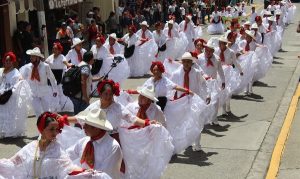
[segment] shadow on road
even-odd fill
[[[272,88],[276,88],[276,86],[271,86],[265,83],[260,81],[255,81],[257,82],[254,82],[253,86],[264,87]]]
[[[28,137],[24,136],[26,137],[12,138],[8,138],[10,137],[6,138],[0,139],[0,143],[7,145],[15,145],[21,148],[23,147],[27,144],[29,143],[24,141],[26,140],[30,140],[30,141],[34,140],[38,138],[37,136],[33,137]]]
[[[250,95],[236,95],[232,96],[232,99],[239,100],[253,101],[256,102],[264,102],[263,97],[260,95],[256,94],[252,94]]]
[[[191,147],[189,147],[182,153],[184,154],[178,154],[173,156],[170,162],[171,163],[180,163],[196,165],[201,166],[207,166],[212,165],[214,164],[210,162],[206,162],[209,158],[209,157],[213,155],[217,155],[219,153],[215,152],[205,152],[201,150],[202,151],[197,152],[193,151]]]
[[[285,63],[279,62],[274,60],[272,63],[273,64],[283,64]],[[277,57],[276,59],[278,59]],[[275,57],[274,58],[275,60]]]
[[[223,116],[223,115],[218,117],[219,122],[220,121],[229,122],[244,122],[246,121],[241,121],[241,119],[245,118],[249,115],[247,114],[240,116],[236,116],[235,114],[231,113],[230,114],[230,115]]]
[[[129,77],[129,79],[137,79],[148,78],[152,77],[152,75],[148,74],[143,75],[145,76],[135,77]]]

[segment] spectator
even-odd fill
[[[62,54],[65,55],[68,53],[71,48],[71,41],[72,37],[71,33],[67,27],[67,25],[64,21],[61,25],[61,27],[57,33],[56,38],[62,45],[63,46],[63,50]]]
[[[89,48],[91,48],[91,46],[95,44],[95,39],[96,39],[99,32],[99,30],[98,26],[95,21],[96,20],[92,19],[91,24],[88,29],[88,36]]]
[[[21,58],[23,55],[24,49],[23,51],[22,43],[24,27],[24,21],[21,21],[17,23],[17,28],[13,35],[13,44],[14,52],[16,53],[17,59],[19,63],[19,67],[23,66],[24,64],[21,63]]]
[[[100,14],[100,8],[96,7],[93,7],[93,10],[94,16],[93,16],[97,25],[102,27],[103,31],[105,28],[105,23],[104,23]]]
[[[136,16],[135,16],[133,20],[134,22],[135,27],[137,27],[137,29],[140,29],[140,22],[141,24],[144,20],[145,22],[145,17],[142,15],[140,11],[138,11]]]
[[[23,53],[21,61],[21,66],[22,66],[30,62],[29,54],[28,56],[26,53],[26,51],[30,49],[33,49],[34,45],[35,46],[34,42],[34,38],[32,33],[31,30],[31,24],[27,22],[25,22],[24,25],[24,30],[22,34],[23,34],[22,37],[23,37],[21,41],[22,49],[23,49]]]
[[[109,16],[107,20],[106,19],[106,24],[108,32],[111,33],[117,33],[118,25],[115,12],[111,11]]]

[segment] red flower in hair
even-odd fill
[[[194,43],[195,47],[200,41],[202,44],[202,45],[207,43],[207,41],[203,39],[199,38],[195,40]]]
[[[61,52],[63,51],[63,47],[60,42],[56,42],[53,44],[53,48],[55,45],[57,49]]]
[[[67,117],[66,115],[61,117],[58,117],[60,116],[54,113],[48,112],[46,112],[44,113],[40,116],[40,119],[37,127],[38,127],[39,132],[42,133],[43,131],[46,127],[45,124],[46,126],[46,119],[49,117],[57,121],[59,125],[59,128],[58,129],[60,133],[65,124],[68,125],[69,125],[69,122],[67,121]]]
[[[256,16],[255,19],[256,23],[257,22],[262,20],[261,16]]]
[[[101,91],[103,87],[107,84],[108,84],[112,87],[113,93],[114,95],[119,96],[120,94],[120,87],[119,83],[116,83],[112,80],[101,80],[103,81],[99,82],[97,89],[98,89],[98,93],[101,94]]]
[[[16,55],[11,51],[9,52],[7,52],[4,56],[4,57],[2,61],[4,64],[4,60],[5,61],[7,57],[10,57],[10,61],[12,62],[16,62]]]
[[[198,54],[195,52],[191,52],[189,53],[193,56],[191,57],[198,58]]]
[[[159,61],[156,61],[152,62],[152,64],[150,68],[151,73],[152,72],[154,67],[157,66],[160,72],[163,73],[165,72],[165,68],[163,64],[161,64],[163,63]]]
[[[100,41],[103,45],[105,43],[105,39],[104,36],[101,35],[96,38],[96,39],[100,40]]]
[[[135,33],[136,31],[136,27],[133,25],[131,25],[127,28],[130,29]]]

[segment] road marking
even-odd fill
[[[298,86],[291,101],[287,114],[282,127],[273,151],[271,159],[269,166],[268,173],[267,171],[266,179],[275,179],[277,175],[279,168],[282,155],[285,147],[285,143],[289,135],[290,131],[291,125],[295,116],[296,111],[300,95],[300,84],[298,84]]]

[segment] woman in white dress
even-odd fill
[[[51,103],[53,110],[53,111],[60,112],[74,112],[74,107],[72,102],[68,97],[63,94],[63,91],[61,81],[64,73],[67,69],[68,68],[72,66],[73,65],[68,63],[65,57],[62,53],[63,49],[62,45],[58,42],[57,42],[53,44],[53,51],[52,49],[53,54],[48,57],[45,61],[50,66],[51,70],[53,73],[57,82],[58,88],[58,99],[57,97],[53,97],[53,103]]]
[[[222,22],[222,18],[221,17],[220,12],[217,11],[217,7],[216,7],[214,12],[212,14],[212,18],[211,23],[207,28],[207,32],[210,34],[223,34],[224,32],[224,27]]]
[[[55,139],[60,130],[66,122],[67,117],[62,117],[55,114],[49,112],[45,112],[38,118],[37,123],[37,127],[41,135],[41,139],[35,140],[31,142],[25,146],[12,157],[9,159],[0,159],[0,177],[7,178],[65,178],[71,171],[76,170],[80,170],[80,168],[72,164],[72,162],[66,153],[66,152],[61,149],[61,145]]]
[[[31,103],[30,99],[31,93],[30,89],[27,82],[23,80],[21,75],[18,70],[13,66],[16,61],[16,57],[13,52],[9,52],[5,54],[3,59],[4,69],[0,69],[0,94],[1,98],[0,111],[0,138],[7,137],[16,137],[24,135],[26,127],[25,126],[27,115],[28,110]],[[8,99],[3,101],[4,94],[9,96],[9,92],[11,95]]]

